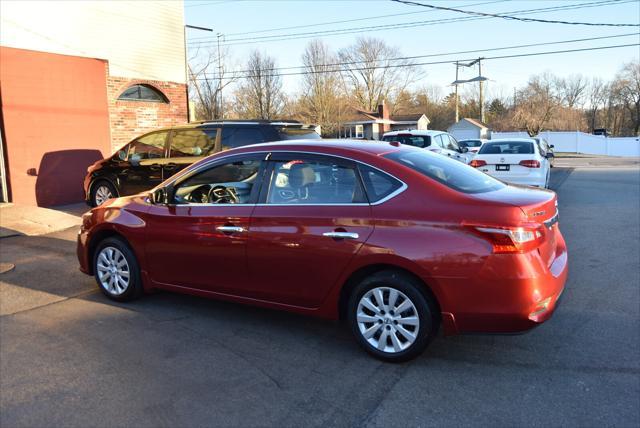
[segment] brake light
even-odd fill
[[[544,237],[544,233],[541,227],[537,225],[510,228],[494,227],[484,227],[474,226],[473,229],[492,244],[494,253],[521,253],[530,251],[538,247],[543,241]]]
[[[537,160],[523,160],[519,162],[519,165],[530,168],[540,168],[541,165],[539,161]]]
[[[475,168],[476,168],[487,165],[486,161],[482,160],[473,159],[469,164],[471,166]]]

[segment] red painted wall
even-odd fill
[[[101,60],[0,47],[0,90],[5,134],[9,184],[12,201],[21,204],[48,206],[77,202],[83,200],[82,182],[85,175],[87,166],[110,153],[110,134],[107,92],[107,62]],[[35,169],[36,176],[27,174],[30,169]]]

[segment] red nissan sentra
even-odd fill
[[[445,334],[523,332],[549,319],[562,292],[567,275],[567,248],[558,227],[557,201],[555,192],[507,185],[464,164],[424,150],[395,143],[366,144],[347,140],[310,140],[249,146],[208,157],[161,184],[148,194],[113,199],[85,214],[77,242],[81,271],[93,275],[104,294],[117,301],[127,301],[153,289],[164,289],[347,321],[358,343],[374,356],[389,361],[404,361],[420,354],[442,325]]]

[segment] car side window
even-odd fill
[[[443,140],[443,135],[441,134],[439,134],[432,137],[433,141],[434,139],[435,145],[436,147],[445,148],[446,146]]]
[[[303,158],[272,162],[273,168],[266,199],[266,204],[284,204],[291,205],[367,203],[355,166],[328,159]]]
[[[211,167],[188,178],[177,185],[174,192],[174,201],[178,204],[202,203],[221,204],[243,204],[250,203],[253,189],[258,180],[258,175],[262,162],[262,158],[252,157],[253,158],[238,159]]]
[[[147,159],[164,158],[165,141],[169,131],[162,131],[143,136],[130,143],[128,154],[128,161],[138,161]]]
[[[447,148],[450,150],[459,151],[460,150],[457,142],[454,137],[453,137],[450,135],[443,135],[444,137],[448,139],[448,141]]]
[[[173,131],[171,140],[170,157],[195,157],[206,156],[212,153],[215,147],[217,129],[188,129],[183,130],[177,130]]]
[[[366,165],[358,165],[364,184],[368,198],[370,203],[376,203],[390,195],[402,187],[403,184],[398,180],[381,171]]]
[[[265,142],[265,138],[262,132],[257,128],[227,127],[229,128],[223,128],[222,133],[222,150],[227,150],[247,145]]]

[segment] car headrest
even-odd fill
[[[302,187],[306,185],[311,184],[315,182],[315,173],[312,167],[308,165],[304,164],[295,164],[291,166],[288,177],[289,185],[292,187]]]

